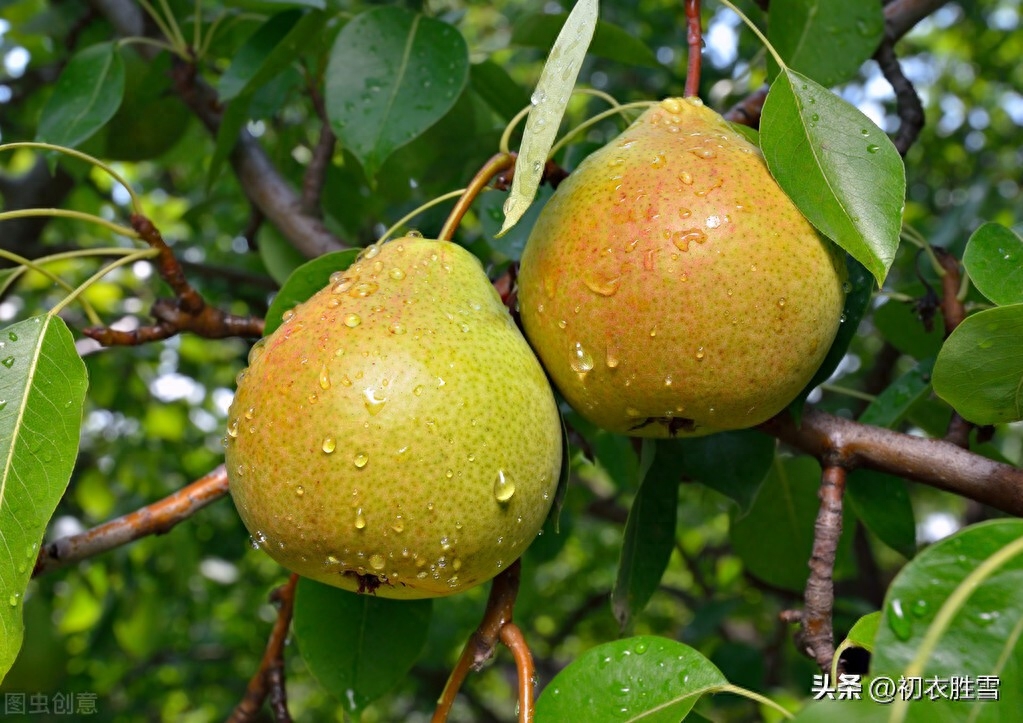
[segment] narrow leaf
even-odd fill
[[[674,640],[651,636],[637,636],[599,645],[582,654],[549,683],[537,700],[535,723],[560,723],[583,720],[611,723],[630,721],[649,723],[677,723],[685,718],[702,695],[713,692],[729,684],[720,670],[695,649]]]
[[[76,147],[90,137],[114,116],[122,101],[125,82],[125,65],[115,43],[99,43],[78,53],[69,60],[57,81],[52,94],[43,109],[37,133],[37,140],[69,147]]]
[[[985,310],[967,317],[946,340],[936,360],[933,375],[934,391],[966,419],[976,424],[985,425],[1023,420],[1023,304],[1014,304]]]
[[[218,83],[218,91],[221,102],[226,102],[238,96],[259,82],[264,82],[293,59],[300,47],[297,43],[283,43],[304,14],[299,9],[289,9],[268,18],[246,41],[237,52]],[[306,17],[314,19],[322,27],[322,14],[312,13]]]
[[[737,503],[740,514],[747,512],[774,459],[776,444],[775,439],[755,430],[739,430],[682,440],[679,443],[683,451],[683,471],[685,475],[727,496]]]
[[[457,100],[468,79],[469,63],[466,41],[455,28],[441,21],[394,7],[381,7],[362,13],[347,24],[339,34],[331,51],[325,90],[326,113],[338,137],[361,162],[368,178],[372,178],[391,153],[420,135],[448,112]]]
[[[532,203],[542,178],[544,168],[595,29],[598,19],[598,0],[578,0],[565,22],[551,50],[531,99],[532,107],[528,116],[515,167],[511,191],[504,205],[505,219],[500,234],[504,233],[517,223]]]
[[[623,630],[635,615],[642,611],[659,585],[674,548],[679,485],[682,471],[683,459],[680,446],[671,441],[656,441],[645,439],[642,446],[639,488],[628,515],[616,579],[611,595],[612,609]]]
[[[934,359],[925,359],[893,382],[879,395],[870,404],[857,421],[866,424],[889,428],[893,428],[900,423],[910,408],[920,400],[929,394],[931,387],[931,377],[934,364]]]
[[[962,259],[971,280],[985,297],[999,306],[1023,302],[1023,239],[1011,229],[996,223],[985,223],[971,235]]]
[[[761,146],[769,168],[782,187],[812,224],[869,269],[881,285],[898,248],[905,194],[905,171],[901,158],[889,138],[858,110],[811,79],[795,71],[785,70],[772,84],[763,108],[760,135]]]
[[[856,75],[862,63],[871,58],[881,41],[884,31],[884,14],[880,3],[839,0],[772,0],[769,10],[768,39],[790,68],[805,74],[824,86],[832,86],[850,79]]]
[[[615,24],[602,20],[597,23],[589,48],[590,54],[620,63],[657,68],[663,67],[649,45],[641,40],[634,34]],[[567,14],[536,14],[524,18],[515,25],[511,40],[512,44],[528,47],[543,48],[551,47],[567,18]]]
[[[46,526],[66,489],[77,455],[87,377],[85,366],[75,349],[71,333],[60,318],[48,315],[31,318],[0,330],[0,680],[4,677],[18,655],[23,635],[22,604]]]
[[[846,636],[846,641],[852,645],[869,651],[873,651],[874,641],[882,615],[880,611],[875,611],[860,618]]]
[[[301,577],[296,593],[293,628],[303,660],[321,685],[337,698],[352,712],[360,711],[404,679],[421,652],[426,641],[432,612],[432,600],[395,600],[355,594]]]
[[[271,334],[281,323],[283,314],[298,304],[306,300],[328,284],[332,273],[346,269],[353,263],[360,251],[359,249],[349,249],[343,251],[331,252],[307,262],[296,269],[288,278],[271,303],[266,315],[265,335]]]
[[[790,403],[789,408],[798,421],[801,417],[802,409],[806,399],[815,388],[829,379],[844,358],[853,339],[856,335],[860,322],[868,307],[874,288],[874,281],[869,271],[859,262],[850,256],[846,256],[846,262],[848,276],[846,297],[841,319],[841,324],[828,352],[815,374],[796,398]]]
[[[852,510],[864,525],[884,543],[907,558],[912,558],[916,553],[916,529],[914,513],[905,481],[900,478],[871,470],[859,469],[850,474],[847,482],[846,499]]]

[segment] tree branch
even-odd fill
[[[293,613],[295,592],[299,575],[292,573],[286,583],[273,591],[270,596],[271,602],[278,604],[278,615],[274,625],[258,670],[249,681],[245,694],[228,719],[229,723],[247,723],[255,720],[264,702],[269,695],[271,708],[276,723],[291,723],[291,718],[286,703],[286,694],[284,682],[284,658],[283,653]]]
[[[494,654],[498,641],[504,643],[513,652],[519,677],[519,723],[528,723],[533,720],[533,679],[535,671],[530,653],[521,632],[512,622],[513,609],[519,586],[521,562],[517,560],[504,571],[494,578],[483,619],[475,632],[471,635],[447,681],[432,718],[432,723],[444,723],[447,719],[459,690],[471,669],[479,670]]]
[[[159,501],[82,533],[58,539],[42,548],[33,571],[33,577],[106,552],[145,536],[163,534],[193,515],[199,510],[228,493],[228,483],[225,467],[221,465],[203,477]]]
[[[846,470],[839,466],[826,466],[823,470],[819,496],[821,502],[815,525],[814,543],[809,564],[810,572],[804,592],[804,609],[798,617],[802,628],[797,638],[798,643],[823,671],[830,669],[835,650],[832,618],[834,602],[833,574],[838,545],[842,530],[842,502],[846,481]],[[782,618],[790,620],[795,617],[790,612]]]
[[[1023,516],[1023,470],[991,460],[942,440],[922,438],[890,430],[862,424],[826,413],[808,406],[804,411],[799,426],[786,411],[757,428],[819,459],[826,465],[840,465],[848,470],[863,467],[895,475],[969,498],[1016,516]]]
[[[93,327],[82,330],[85,335],[107,346],[119,345],[132,346],[166,338],[187,331],[209,339],[233,337],[259,337],[263,335],[264,321],[256,317],[234,315],[208,305],[203,297],[189,284],[178,261],[158,230],[149,219],[139,214],[131,214],[131,225],[140,237],[159,252],[156,263],[159,274],[176,294],[175,300],[158,299],[150,311],[159,323],[128,331],[121,331],[106,327]]]
[[[295,248],[310,258],[346,247],[341,241],[328,231],[321,220],[304,212],[301,197],[294,187],[282,176],[258,143],[250,134],[243,130],[231,154],[231,163],[246,195],[281,232]],[[220,123],[220,106],[214,89],[196,74],[196,68],[177,60],[172,72],[176,90],[184,102],[215,136]],[[143,34],[143,18],[138,7],[129,0],[91,0],[121,36],[138,36]],[[148,45],[133,45],[134,50],[150,61],[160,51]]]

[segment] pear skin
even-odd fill
[[[370,248],[347,271],[335,274],[331,284],[286,315],[285,323],[254,347],[229,412],[226,458],[232,497],[255,545],[293,572],[337,587],[395,598],[446,596],[485,582],[519,557],[537,535],[552,503],[561,465],[561,428],[556,404],[546,376],[475,257],[453,243],[408,237]]]
[[[652,437],[699,435],[757,425],[780,412],[811,379],[827,352],[841,322],[846,274],[844,259],[831,242],[821,238],[771,176],[758,149],[696,98],[671,98],[651,108],[617,138],[585,159],[559,187],[540,215],[524,250],[518,280],[521,318],[527,336],[555,384],[573,408],[600,427],[616,433]]]

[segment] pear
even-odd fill
[[[523,329],[553,381],[574,409],[603,429],[628,435],[654,437],[699,435],[754,426],[780,412],[809,381],[826,354],[841,322],[844,301],[845,261],[829,241],[822,240],[771,176],[758,149],[696,98],[668,98],[648,110],[617,138],[585,159],[559,187],[538,218],[523,253],[518,283]]]
[[[333,274],[331,284],[285,315],[283,325],[253,347],[229,413],[226,458],[232,497],[255,545],[296,573],[344,589],[406,599],[449,595],[488,580],[521,555],[539,531],[551,506],[561,467],[561,425],[547,377],[475,257],[454,243],[408,237],[370,248],[346,271]]]

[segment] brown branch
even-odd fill
[[[475,632],[471,635],[447,681],[432,718],[432,723],[444,723],[447,719],[459,690],[470,670],[479,670],[494,654],[498,640],[510,648],[515,658],[520,680],[519,709],[520,723],[532,720],[533,712],[532,684],[533,672],[532,660],[521,633],[512,622],[513,610],[519,586],[521,563],[518,559],[504,571],[494,578],[483,619]],[[514,627],[514,631],[507,634],[503,632],[509,626]],[[524,692],[524,685],[529,687],[528,694]],[[524,672],[528,674],[523,681]]]
[[[959,261],[955,256],[943,248],[932,247],[938,261],[945,273],[941,280],[942,284],[942,293],[940,304],[944,322],[944,335],[946,340],[966,316],[965,304],[958,297],[962,279]],[[946,440],[965,449],[969,447],[969,436],[975,426],[966,420],[954,409],[945,436]]]
[[[684,0],[684,6],[687,28],[688,60],[687,73],[684,92],[686,97],[698,97],[701,73],[702,51],[702,30],[701,25],[700,0]]]
[[[840,465],[848,470],[862,467],[895,475],[969,498],[1015,516],[1023,516],[1023,469],[994,461],[942,440],[922,438],[841,418],[807,406],[798,426],[788,413],[783,413],[759,426],[760,430],[772,435],[822,460],[825,465]]]
[[[888,34],[887,27],[885,37],[873,56],[895,93],[897,113],[900,119],[900,125],[892,141],[899,153],[904,157],[917,138],[925,123],[924,109],[915,88],[903,72],[894,50],[895,38]]]
[[[513,167],[516,159],[516,154],[502,152],[494,155],[483,165],[470,182],[449,214],[438,236],[439,240],[451,240],[455,231],[471,205],[479,194],[495,177]]]
[[[322,211],[320,207],[322,191],[326,178],[326,174],[333,156],[336,143],[336,137],[330,126],[329,121],[323,120],[318,141],[312,152],[311,158],[303,176],[301,203],[303,211],[311,217],[322,218]]]
[[[767,85],[751,93],[731,107],[724,115],[725,119],[731,122],[749,126],[755,129],[759,128],[759,123],[763,107],[769,89]]]
[[[182,332],[191,332],[204,338],[213,339],[238,336],[247,337],[259,337],[263,335],[264,321],[256,317],[237,316],[208,305],[205,300],[188,282],[180,264],[152,222],[140,214],[132,214],[131,223],[142,239],[159,251],[155,264],[160,275],[176,294],[174,300],[158,299],[150,310],[157,323],[130,331],[120,331],[105,327],[94,327],[83,329],[84,334],[106,346],[136,346],[147,342],[164,339]]]
[[[321,220],[304,212],[300,195],[274,165],[258,142],[247,131],[242,130],[229,160],[247,197],[280,231],[295,248],[310,258],[345,248],[345,244],[329,232]],[[221,110],[215,90],[197,74],[195,66],[176,60],[172,72],[175,90],[185,103],[214,136],[219,127]],[[144,34],[144,19],[138,6],[131,0],[91,0],[120,36],[139,36]],[[152,60],[160,50],[147,45],[136,44],[131,47],[147,60]]]
[[[500,640],[511,652],[515,661],[518,678],[518,723],[532,723],[534,716],[535,698],[534,684],[535,668],[530,650],[523,634],[518,626],[509,621],[499,631]]]
[[[159,501],[82,533],[62,538],[42,547],[33,571],[33,577],[106,552],[145,536],[164,534],[202,508],[227,494],[228,484],[225,468],[221,465],[203,477]]]
[[[842,530],[842,499],[846,483],[846,470],[839,466],[824,466],[819,496],[821,502],[815,525],[814,543],[809,564],[810,572],[804,592],[804,608],[799,618],[801,630],[797,637],[798,645],[824,670],[830,669],[835,650],[832,618],[834,602],[833,574],[838,545]],[[792,619],[790,614],[782,619]]]
[[[228,719],[229,723],[245,723],[256,720],[259,712],[269,695],[270,705],[276,723],[290,723],[291,718],[286,705],[286,695],[284,683],[284,658],[283,653],[293,613],[295,592],[299,575],[292,573],[285,584],[272,591],[270,600],[278,605],[278,614],[259,667],[248,683],[245,694]]]

